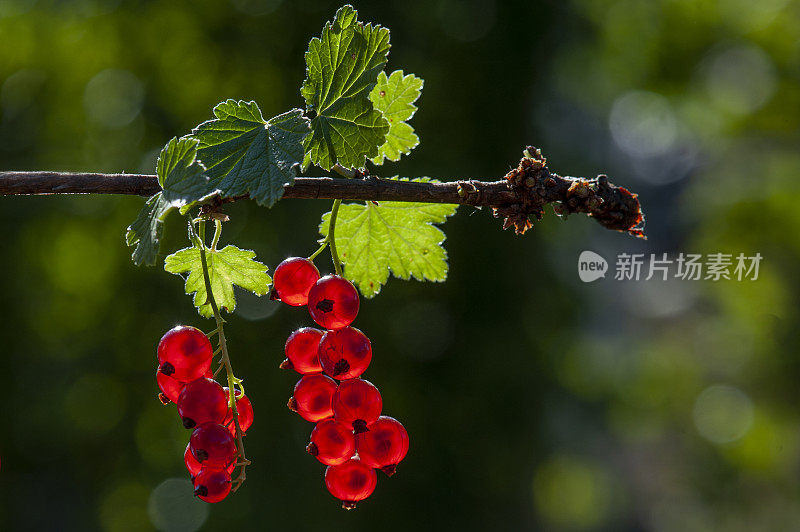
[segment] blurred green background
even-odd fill
[[[411,451],[391,481],[382,476],[375,494],[354,512],[343,512],[323,487],[323,467],[303,451],[311,426],[284,407],[297,375],[278,370],[284,340],[295,327],[311,323],[306,313],[245,294],[227,328],[236,373],[243,375],[257,415],[245,446],[254,463],[240,492],[214,507],[192,502],[181,456],[189,434],[155,396],[155,346],[162,333],[179,322],[213,328],[195,313],[179,279],[158,268],[135,268],[123,243],[124,230],[143,203],[138,197],[0,197],[2,320],[0,458],[0,530],[432,530],[785,531],[800,529],[800,348],[799,284],[800,214],[795,201],[800,154],[800,4],[789,0],[393,1],[356,3],[362,19],[392,28],[389,68],[414,72],[427,81],[413,124],[423,142],[410,156],[379,171],[386,175],[497,179],[516,163],[526,143],[541,146],[553,170],[568,175],[610,174],[612,181],[639,193],[647,215],[647,242],[607,231],[583,216],[563,222],[551,214],[522,238],[505,231],[486,213],[463,208],[446,226],[451,277],[442,285],[391,280],[377,299],[365,302],[356,324],[371,337],[376,356],[366,376],[381,388],[387,413],[402,420],[410,433]],[[152,172],[160,146],[211,116],[212,105],[226,98],[256,99],[267,117],[302,104],[303,51],[340,4],[326,1],[1,0],[0,13],[0,169]],[[579,281],[576,257],[587,248],[613,261],[617,253],[743,253],[764,255],[758,281]],[[292,200],[268,210],[240,202],[232,206],[223,240],[253,249],[272,268],[286,256],[315,250],[316,226],[328,202]],[[163,252],[185,246],[185,227],[174,217],[168,225]]]

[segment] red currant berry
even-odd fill
[[[371,341],[359,330],[350,326],[328,331],[324,335],[319,345],[319,360],[323,370],[327,374],[339,380],[351,379],[360,376],[370,364],[372,356]]]
[[[336,381],[322,374],[309,374],[302,377],[297,383],[292,396],[287,405],[290,409],[296,412],[307,421],[315,422],[333,416],[332,403],[332,398],[337,388]]]
[[[305,449],[322,463],[326,465],[339,465],[350,459],[355,452],[355,439],[351,427],[329,418],[317,423],[310,436],[310,442]]]
[[[191,447],[188,442],[184,454],[184,462],[187,469],[191,477],[194,478],[201,471],[202,465],[194,456],[191,451]]]
[[[156,378],[160,391],[159,398],[164,405],[168,404],[170,402],[177,403],[180,394],[186,384],[171,377],[157,370],[156,373]]]
[[[202,377],[210,367],[213,353],[213,347],[204,333],[197,328],[185,326],[177,326],[166,333],[161,339],[158,346],[158,354],[159,370],[166,375],[183,382],[189,382]]]
[[[206,423],[199,426],[193,431],[189,442],[192,454],[204,467],[215,469],[221,469],[229,467],[231,463],[235,462],[236,446],[233,437],[225,426],[214,423]]]
[[[188,442],[184,454],[184,463],[192,479],[197,476],[203,467],[203,466],[194,456],[191,451],[191,447]],[[231,474],[235,468],[235,459],[225,469],[229,475]],[[213,468],[209,466],[205,466],[205,469],[211,470]]]
[[[320,273],[312,261],[305,258],[293,257],[285,260],[276,267],[273,277],[273,299],[278,299],[292,306],[302,306],[307,304],[309,291],[320,277]]]
[[[328,275],[318,280],[308,293],[308,309],[315,322],[327,329],[336,329],[350,325],[356,317],[359,309],[359,296],[354,286],[344,278],[336,275]]]
[[[309,327],[303,327],[293,332],[288,338],[285,344],[285,353],[292,369],[302,374],[314,373],[322,371],[318,354],[319,345],[323,335],[322,331]]]
[[[225,499],[231,490],[231,481],[230,474],[224,471],[211,469],[203,468],[194,479],[194,495],[198,497],[202,500],[209,503],[216,503]]]
[[[239,424],[243,435],[252,424],[254,420],[254,413],[251,402],[246,395],[243,396],[240,390],[236,390],[236,404]],[[222,424],[226,426],[234,437],[236,437],[236,425],[233,420],[233,413],[231,408],[228,408],[225,418]],[[229,397],[229,387],[223,387],[226,397]]]
[[[380,469],[390,476],[394,474],[397,465],[406,456],[409,446],[409,438],[406,430],[402,424],[392,417],[386,416],[381,416],[374,422],[368,425],[367,432],[358,434],[356,439],[359,456],[363,463],[371,467]]]
[[[205,423],[222,423],[228,410],[228,397],[221,385],[212,379],[201,378],[187,384],[179,396],[177,403],[178,414],[181,418],[185,428],[190,429]]]
[[[349,510],[355,508],[357,502],[365,499],[371,495],[376,487],[377,479],[376,471],[357,459],[351,459],[342,464],[327,467],[325,475],[325,482],[328,490],[333,496],[342,501],[342,507]]]
[[[332,408],[336,420],[348,426],[352,426],[356,434],[366,431],[368,426],[379,418],[382,408],[382,399],[377,387],[368,381],[361,379],[349,379],[341,382],[333,396]]]

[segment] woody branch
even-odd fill
[[[494,216],[505,219],[504,227],[513,227],[519,234],[531,227],[531,218],[541,219],[545,204],[552,204],[557,214],[585,213],[607,228],[642,236],[643,215],[637,196],[624,188],[611,184],[605,175],[590,179],[561,176],[550,171],[539,151],[529,146],[517,167],[506,174],[503,179],[494,181],[462,180],[442,183],[389,180],[367,175],[358,179],[322,177],[299,177],[284,189],[284,198],[445,203],[492,208]],[[0,172],[0,195],[103,194],[116,194],[149,196],[159,192],[161,188],[156,175],[138,174],[71,173],[41,171]],[[214,198],[218,204],[245,198]]]

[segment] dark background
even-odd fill
[[[556,530],[705,531],[797,530],[800,519],[798,395],[800,214],[796,204],[800,151],[800,4],[789,0],[588,0],[558,1],[441,0],[357,2],[360,18],[392,28],[389,68],[413,72],[426,80],[414,125],[423,142],[411,155],[378,171],[383,175],[498,179],[517,162],[526,143],[541,146],[554,172],[591,177],[601,172],[639,194],[647,215],[647,242],[607,231],[583,216],[563,222],[551,213],[523,238],[504,231],[489,214],[464,207],[445,226],[451,273],[444,285],[391,280],[377,298],[364,302],[356,324],[372,338],[375,356],[366,376],[381,388],[386,412],[402,420],[412,438],[409,455],[391,481],[382,476],[373,497],[346,513],[323,487],[323,467],[303,451],[311,426],[284,408],[297,375],[278,370],[284,340],[295,327],[311,323],[306,313],[245,295],[226,328],[235,370],[244,378],[257,415],[245,445],[254,463],[242,490],[217,506],[192,503],[181,455],[189,434],[155,397],[155,346],[162,333],[179,322],[214,328],[197,315],[178,278],[160,269],[133,267],[122,234],[143,203],[136,197],[17,197],[0,199],[0,327],[4,384],[0,390],[0,528],[14,530],[364,530]],[[151,172],[163,143],[211,116],[212,106],[226,98],[255,99],[268,117],[302,105],[303,52],[338,7],[338,2],[261,0],[199,1],[2,0],[0,18],[0,169]],[[618,253],[762,253],[758,281],[615,281],[612,275],[588,285],[577,279],[577,257],[585,248],[601,253],[613,264]],[[272,268],[287,255],[312,253],[326,202],[290,200],[268,210],[242,202],[232,205],[223,241],[252,249]],[[163,252],[185,246],[185,227],[175,217],[168,224]],[[323,255],[317,263],[327,272],[331,262]]]

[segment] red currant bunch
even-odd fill
[[[324,478],[328,491],[341,501],[344,509],[355,508],[357,502],[368,498],[374,491],[377,481],[376,468],[391,476],[408,452],[409,440],[405,427],[392,417],[382,416],[382,398],[376,386],[361,377],[372,361],[372,345],[366,335],[350,325],[356,318],[360,304],[358,293],[350,282],[338,275],[329,275],[319,278],[319,272],[310,260],[296,257],[285,260],[275,270],[273,294],[294,307],[307,304],[312,319],[326,331],[304,326],[291,334],[285,344],[285,359],[279,366],[283,369],[293,369],[302,376],[296,385],[287,406],[306,420],[315,423],[306,451],[327,467]]]
[[[184,428],[193,429],[184,454],[184,462],[194,486],[194,494],[205,502],[214,503],[224,500],[232,489],[231,476],[237,464],[237,428],[229,401],[229,388],[224,388],[215,380],[210,370],[214,350],[207,336],[195,327],[177,326],[164,335],[158,345],[158,366],[155,378],[161,391],[159,398],[163,404],[175,403]],[[240,390],[235,391],[238,426],[242,436],[252,424],[254,417],[252,405],[248,397]]]

